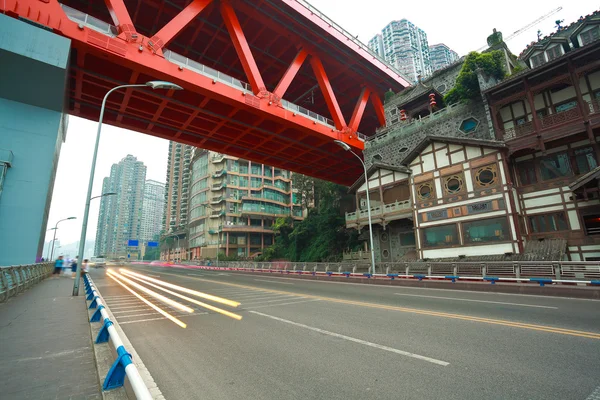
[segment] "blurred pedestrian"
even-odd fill
[[[57,278],[61,276],[60,275],[62,272],[64,263],[63,256],[59,256],[57,260],[55,262],[55,267],[53,273],[53,275],[58,275]]]
[[[84,275],[88,273],[89,269],[89,264],[88,259],[84,259],[81,266],[81,271],[82,275]]]
[[[72,261],[71,265],[72,279],[75,279],[77,270],[78,258],[78,256],[76,256]]]

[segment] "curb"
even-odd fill
[[[105,305],[105,309],[108,314],[124,345],[131,355],[133,362],[137,368],[144,382],[155,400],[166,400],[150,373],[111,311],[109,307]],[[108,372],[116,357],[117,353],[111,341],[107,343],[96,344],[95,339],[103,324],[95,324],[89,323],[92,342],[100,387],[101,387]],[[127,379],[122,387],[107,391],[102,391],[102,396],[104,400],[115,400],[136,399]],[[88,321],[96,310],[88,308],[88,301],[85,302],[88,313]],[[107,304],[97,286],[95,287],[98,292],[103,303]]]

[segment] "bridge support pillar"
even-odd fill
[[[41,258],[45,240],[47,222],[60,149],[66,136],[67,120],[63,110],[65,102],[65,87],[70,48],[70,40],[25,22],[0,14],[0,86],[0,153],[12,155],[12,161],[4,176],[3,189],[0,201],[0,265],[10,265],[34,263]],[[73,164],[81,163],[80,159],[74,159]]]

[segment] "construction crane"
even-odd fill
[[[503,39],[506,42],[526,31],[528,30],[540,22],[546,19],[552,15],[562,10],[562,6],[557,8],[545,14],[534,21],[530,23],[516,31],[507,37]],[[477,52],[480,52],[488,48],[490,46],[483,46],[483,47],[477,50]]]

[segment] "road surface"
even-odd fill
[[[94,270],[91,275],[112,311],[167,399],[500,399],[600,399],[600,301],[533,296],[480,293],[461,291],[321,282],[270,275],[131,265],[130,270],[178,285],[241,302],[238,309],[223,307],[244,316],[240,322],[197,306],[194,314],[175,312],[156,300],[152,301],[171,311],[188,325],[182,329],[142,302],[105,275],[105,270]]]

